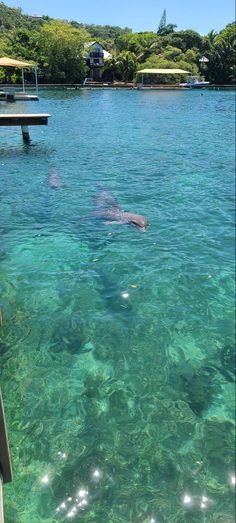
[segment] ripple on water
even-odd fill
[[[197,522],[232,523],[234,476],[233,467],[234,305],[234,216],[234,148],[233,93],[204,91],[203,98],[198,92],[78,91],[54,90],[42,92],[39,103],[40,111],[52,114],[48,128],[32,129],[32,146],[23,146],[16,130],[0,130],[2,144],[0,152],[1,200],[1,238],[0,249],[2,385],[14,471],[14,481],[4,491],[6,520],[19,523],[57,521],[164,523]],[[82,218],[92,211],[97,182],[111,191],[125,210],[146,215],[150,225],[145,235],[128,225],[108,224]],[[55,166],[63,185],[54,191],[47,185],[50,166]]]

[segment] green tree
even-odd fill
[[[95,39],[99,41],[99,43],[102,43],[101,40],[107,40],[111,39],[113,40],[119,36],[120,35],[127,33],[132,33],[131,29],[126,27],[123,29],[118,26],[113,26],[107,25],[103,26],[101,25],[87,24],[79,23],[73,20],[70,22],[72,26],[81,29],[85,29],[91,36],[93,40]]]
[[[158,34],[162,36],[168,35],[169,34],[174,33],[174,31],[177,26],[178,25],[170,23],[168,24],[163,27],[159,29]]]
[[[123,35],[118,37],[115,41],[115,45],[118,52],[125,51],[129,51],[133,53],[137,56],[137,61],[144,61],[155,51],[162,47],[161,46],[162,38],[157,35],[156,33],[152,32],[143,32],[141,33],[136,33]]]
[[[19,29],[37,30],[41,26],[42,26],[44,22],[48,17],[39,17],[31,16],[23,14],[21,8],[13,8],[9,7],[2,2],[0,2],[0,32],[4,33],[10,30],[18,28]]]
[[[199,63],[199,53],[197,49],[193,48],[194,49],[189,49],[183,54],[184,58],[185,61],[188,62],[193,65],[198,65]]]
[[[115,42],[114,43],[116,48],[118,52],[127,51],[135,52],[136,53],[140,48],[137,35],[139,33],[125,33],[127,34],[120,35],[115,38]]]
[[[21,59],[26,61],[29,60],[35,60],[36,57],[36,53],[35,49],[38,32],[36,31],[30,31],[27,29],[21,28],[23,29],[14,29],[6,33],[5,38],[4,36],[5,44],[7,51],[8,55],[17,59]]]
[[[236,44],[235,23],[231,24],[228,24],[219,34],[215,36],[212,46],[209,52],[208,74],[210,81],[221,84],[222,83],[228,83],[235,79],[235,58]]]
[[[140,50],[137,54],[138,61],[142,61],[147,60],[149,56],[160,49],[161,45],[161,39],[157,34],[153,33],[143,33],[141,38],[140,41]]]
[[[177,61],[181,58],[182,54],[183,54],[181,49],[175,47],[169,46],[167,46],[164,51],[163,54],[163,58],[165,58],[167,60]]]
[[[119,54],[119,55],[116,62],[116,70],[121,79],[121,80],[126,82],[133,79],[134,73],[136,69],[137,64],[137,60],[135,54],[128,51],[124,51]]]
[[[200,50],[201,52],[203,40],[202,42],[202,36],[197,32],[189,29],[187,30],[179,31],[174,34],[172,38],[177,38],[178,43],[177,47],[181,48],[184,51],[189,50],[187,49],[196,48]]]
[[[218,35],[218,34],[215,30],[211,30],[203,40],[207,42],[208,44],[209,49],[213,47],[215,40]]]
[[[112,57],[112,58],[105,61],[103,71],[103,79],[114,82],[113,81],[115,80],[117,71],[117,59],[114,57]]]
[[[58,20],[50,22],[44,24],[40,31],[37,45],[37,49],[40,59],[40,66],[41,72],[48,81],[61,82],[81,82],[85,74],[86,66],[83,57],[83,49],[85,41],[90,37],[85,30],[74,28],[69,24]]]
[[[216,83],[227,83],[235,78],[235,43],[228,41],[230,40],[222,39],[214,47],[210,55],[208,70],[211,80]]]

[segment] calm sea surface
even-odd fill
[[[20,128],[0,128],[0,189],[1,199],[0,238],[1,380],[14,474],[14,482],[4,487],[5,523],[53,523],[70,521],[88,523],[233,523],[234,445],[234,158],[234,93],[223,91],[150,92],[109,90],[54,90],[41,92],[40,101],[1,105],[1,113],[47,112],[51,114],[48,126],[30,127],[31,145],[23,145]],[[94,209],[93,199],[99,184],[112,193],[124,210],[146,215],[150,225],[144,234],[133,226],[107,223],[89,215]],[[55,190],[48,185],[48,178],[51,166],[56,169],[62,185]]]

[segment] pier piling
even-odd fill
[[[22,135],[24,143],[29,143],[30,139],[29,131],[28,126],[31,125],[47,125],[50,114],[0,114],[0,126],[21,126]]]

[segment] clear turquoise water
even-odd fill
[[[0,255],[1,308],[3,323],[1,330],[1,380],[15,480],[4,488],[6,523],[54,523],[67,521],[93,523],[233,523],[234,425],[234,93],[225,91],[181,92],[95,91],[71,91],[55,90],[42,92],[38,102],[1,105],[0,112],[49,112],[52,116],[47,127],[30,127],[31,146],[22,145],[20,130],[16,128],[0,128],[1,228]],[[145,215],[151,224],[145,234],[128,225],[110,224],[80,218],[93,210],[93,198],[98,182],[111,191],[125,209]],[[55,191],[48,186],[48,173],[53,164],[64,185]]]

